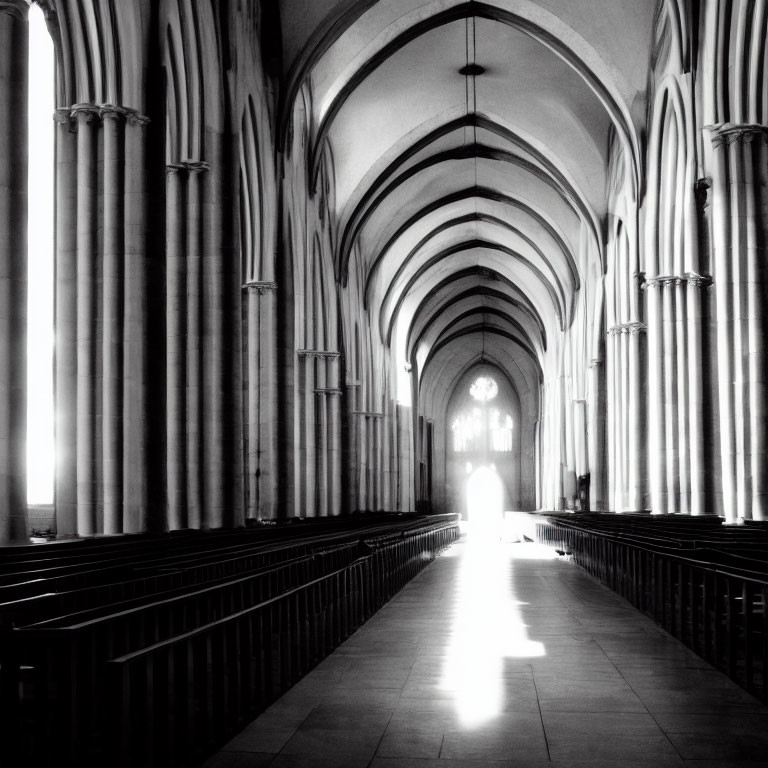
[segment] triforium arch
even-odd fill
[[[744,0],[596,0],[590,3],[525,0],[280,1],[274,4],[204,0],[46,0],[43,4],[56,48],[55,382],[57,469],[52,524],[61,536],[242,526],[253,520],[385,509],[449,509],[455,506],[446,482],[447,408],[457,382],[478,362],[494,366],[520,402],[520,490],[509,497],[520,507],[722,515],[729,522],[766,516],[765,277],[768,104],[765,4]],[[0,353],[0,513],[3,540],[26,536],[23,445],[27,188],[25,132],[27,0],[0,1]]]

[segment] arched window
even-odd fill
[[[482,452],[503,453],[512,451],[513,421],[511,415],[489,404],[498,395],[498,384],[491,376],[480,376],[474,380],[469,389],[469,395],[480,404],[470,407],[459,413],[452,423],[453,441],[454,451],[461,453],[475,453]]]
[[[29,204],[28,252],[27,393],[27,502],[39,505],[53,503],[54,472],[53,397],[53,200],[54,178],[54,50],[42,10],[34,3],[29,10],[29,180],[28,184]]]

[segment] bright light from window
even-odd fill
[[[463,412],[456,417],[451,425],[454,451],[459,452],[470,452],[483,450],[485,443],[485,434],[487,429],[490,441],[489,449],[494,452],[512,452],[512,440],[513,420],[509,414],[503,414],[497,409],[493,408],[486,410],[479,407],[474,407]]]
[[[496,382],[493,378],[480,376],[474,381],[470,388],[470,395],[475,399],[482,402],[487,402],[495,398],[498,393],[498,386]]]
[[[54,151],[53,117],[54,105],[54,49],[42,12],[38,6],[32,4],[29,14],[29,54],[30,72],[29,125],[29,211],[28,245],[29,251],[28,325],[27,500],[29,504],[53,504],[54,466],[52,357],[53,353],[53,185]]]
[[[503,495],[502,483],[498,475],[493,469],[486,467],[479,467],[469,478],[467,484],[467,515],[472,537],[482,537],[498,541],[501,534]]]

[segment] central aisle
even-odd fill
[[[526,768],[578,766],[600,768],[666,768],[670,766],[717,768],[768,766],[768,709],[664,632],[627,603],[543,546],[531,543],[482,546],[460,541],[436,560],[329,657],[209,761],[205,768],[449,768]]]

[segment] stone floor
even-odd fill
[[[477,768],[566,768],[572,766],[638,768],[768,766],[768,709],[681,645],[627,603],[550,550],[533,543],[482,546],[469,539],[449,549],[311,673],[207,762],[205,768]]]

